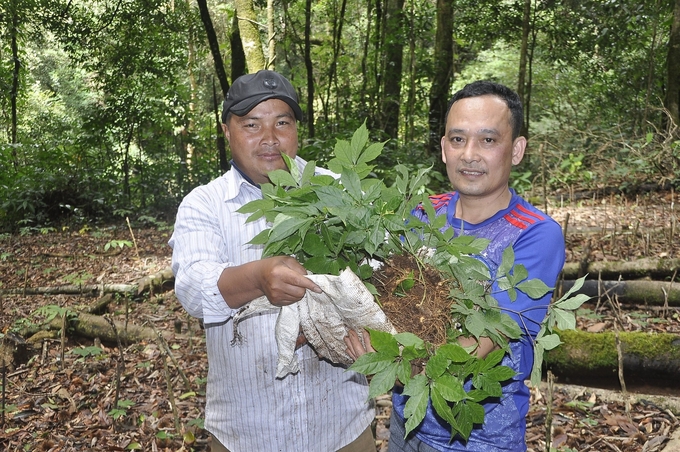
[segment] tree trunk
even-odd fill
[[[414,141],[415,135],[414,125],[416,116],[415,112],[416,108],[416,85],[417,71],[418,67],[416,53],[416,40],[417,32],[414,21],[415,16],[414,7],[414,2],[410,3],[408,30],[408,56],[409,54],[408,75],[409,85],[408,87],[406,108],[404,112],[406,121],[404,135],[403,139],[406,144]]]
[[[609,377],[618,373],[618,359],[615,332],[591,333],[574,330],[558,332],[563,344],[545,354],[545,364],[554,374],[563,376],[572,375]],[[619,332],[622,350],[624,374],[640,374],[652,376],[656,378],[677,377],[680,373],[680,337],[674,334],[658,333]]]
[[[305,5],[305,21],[304,44],[304,59],[306,71],[307,89],[307,105],[306,120],[309,138],[313,138],[315,135],[314,124],[315,119],[314,104],[315,92],[313,66],[311,55],[311,16],[312,0],[306,0]]]
[[[331,115],[330,102],[331,102],[333,86],[337,86],[337,65],[341,50],[341,45],[342,33],[346,8],[347,0],[342,0],[340,11],[336,13],[333,22],[332,47],[332,58],[329,67],[326,81],[327,89],[325,95],[325,99],[323,103],[324,107],[324,115],[327,120]],[[335,112],[338,114],[339,110],[336,106]]]
[[[238,18],[234,15],[232,22],[231,32],[229,37],[230,41],[231,55],[231,80],[233,81],[242,75],[246,75],[246,58],[241,38]]]
[[[207,4],[207,0],[197,0],[201,19],[204,25],[208,42],[213,59],[216,73],[221,87],[223,97],[226,97],[229,87],[223,62],[219,48],[219,43],[212,22]]]
[[[238,23],[243,47],[246,58],[247,70],[251,74],[265,68],[265,59],[256,15],[253,4],[253,0],[235,0],[236,11],[238,18]]]
[[[383,85],[383,129],[386,135],[396,140],[398,137],[402,72],[403,46],[403,12],[404,0],[387,0],[385,38],[385,59]]]
[[[641,305],[670,306],[680,306],[680,282],[672,283],[665,281],[634,280],[632,281],[609,281],[587,280],[582,287],[577,293],[584,294],[597,299],[598,297],[604,301],[607,297],[616,298],[621,303]],[[562,292],[567,292],[573,285],[574,281],[564,281],[562,287]]]
[[[267,16],[268,38],[268,51],[267,60],[265,68],[271,70],[276,70],[275,58],[276,60],[276,41],[275,37],[274,10],[273,0],[267,0]]]
[[[669,37],[667,60],[667,68],[666,95],[664,104],[669,113],[672,122],[671,126],[680,127],[680,31],[680,0],[675,0],[673,15],[673,20]],[[675,134],[680,135],[677,128]]]
[[[589,263],[583,269],[581,264],[577,262],[570,262],[566,263],[563,269],[563,275],[565,279],[576,279],[588,273],[590,279],[598,279],[596,278],[615,280],[621,277],[628,280],[646,277],[658,279],[668,278],[673,276],[674,272],[680,270],[680,259],[656,259],[644,258],[631,261],[601,261]]]
[[[17,130],[18,126],[17,105],[21,64],[18,52],[19,19],[18,2],[14,1],[10,2],[11,28],[10,32],[11,36],[11,48],[13,64],[12,77],[12,84],[10,96],[11,100],[11,144],[17,144]],[[12,152],[12,159],[15,170],[18,168],[18,155],[16,150],[17,146],[11,146]]]
[[[531,0],[524,0],[521,43],[520,50],[520,56],[518,78],[518,85],[517,92],[521,100],[525,106],[527,105],[525,92],[527,67],[529,37],[531,29]],[[528,121],[523,121],[520,135],[527,137],[528,133]]]
[[[450,91],[453,74],[453,4],[452,0],[437,0],[435,48],[434,53],[434,71],[433,80],[429,95],[429,101],[430,105],[428,118],[429,126],[428,152],[433,156],[435,162],[441,162],[441,152],[440,141],[444,133],[447,108],[451,96]],[[440,170],[444,164],[439,164]]]

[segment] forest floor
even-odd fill
[[[13,350],[0,356],[9,363],[2,375],[2,404],[0,408],[0,451],[93,451],[98,450],[209,451],[208,434],[202,429],[207,365],[204,337],[198,322],[188,316],[170,290],[156,290],[141,297],[116,297],[106,308],[107,317],[149,327],[170,334],[168,342],[158,339],[126,344],[104,343],[71,334],[61,337],[58,332],[33,344],[11,332],[89,308],[97,298],[89,295],[30,295],[21,293],[0,295],[0,329],[5,345],[12,344]],[[167,244],[172,229],[162,225],[129,228],[125,225],[56,231],[34,231],[26,235],[0,235],[0,290],[61,286],[65,285],[136,284],[141,277],[159,272],[170,265],[171,251]],[[627,410],[624,403],[608,400],[585,389],[576,395],[558,388],[550,393],[544,385],[533,389],[528,422],[527,443],[531,452],[546,450],[546,419],[551,419],[551,446],[558,451],[662,451],[670,436],[679,430],[680,424],[672,410],[650,403],[634,403]],[[655,193],[632,199],[609,197],[547,206],[550,215],[563,225],[567,217],[567,261],[579,261],[588,242],[593,260],[633,260],[644,257],[680,257],[680,234],[677,230],[678,207],[673,193]],[[662,317],[658,310],[632,306],[625,311],[625,331],[665,331],[680,335],[680,314],[677,308],[669,308]],[[607,304],[587,305],[577,324],[580,329],[611,329],[613,314]],[[389,398],[378,399],[376,437],[379,451],[385,451],[388,438]],[[630,385],[628,391],[680,397],[676,381],[666,387]]]

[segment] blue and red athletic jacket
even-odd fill
[[[504,384],[502,397],[485,403],[485,420],[483,425],[474,428],[467,442],[463,442],[459,437],[450,442],[451,431],[446,422],[437,416],[430,405],[423,423],[414,430],[415,435],[423,442],[438,450],[445,451],[525,451],[526,416],[529,405],[529,391],[524,382],[530,375],[533,364],[533,349],[530,337],[535,337],[539,330],[551,299],[552,292],[539,299],[533,299],[518,290],[516,301],[510,301],[507,293],[494,285],[492,289],[500,307],[518,323],[525,333],[522,339],[510,342],[511,352],[504,357],[502,364],[512,368],[517,374],[512,380]],[[454,228],[456,235],[463,234],[491,240],[488,247],[477,257],[487,265],[493,278],[501,262],[503,250],[511,245],[515,255],[515,264],[523,264],[526,268],[530,279],[538,278],[550,287],[554,287],[565,260],[564,238],[560,227],[553,219],[530,204],[511,190],[512,197],[508,207],[479,224],[471,224],[454,217],[458,194],[454,192],[429,197],[437,215],[447,215],[447,224],[443,229]],[[402,395],[396,387],[393,394],[393,410],[402,419],[407,396]],[[427,223],[427,217],[423,208],[416,208],[412,214]]]

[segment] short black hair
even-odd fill
[[[459,100],[467,98],[477,97],[487,95],[492,95],[500,98],[505,102],[511,113],[512,138],[513,140],[520,135],[523,123],[523,109],[521,100],[516,92],[504,85],[492,81],[480,80],[468,84],[454,94],[449,103],[446,115],[447,118],[453,104]]]

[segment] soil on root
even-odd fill
[[[450,289],[450,281],[444,279],[438,270],[418,262],[414,256],[405,254],[392,256],[383,267],[375,272],[371,281],[379,293],[379,301],[384,312],[398,332],[411,332],[427,342],[437,345],[446,344],[447,330],[451,324],[450,306],[454,300],[449,297]]]

